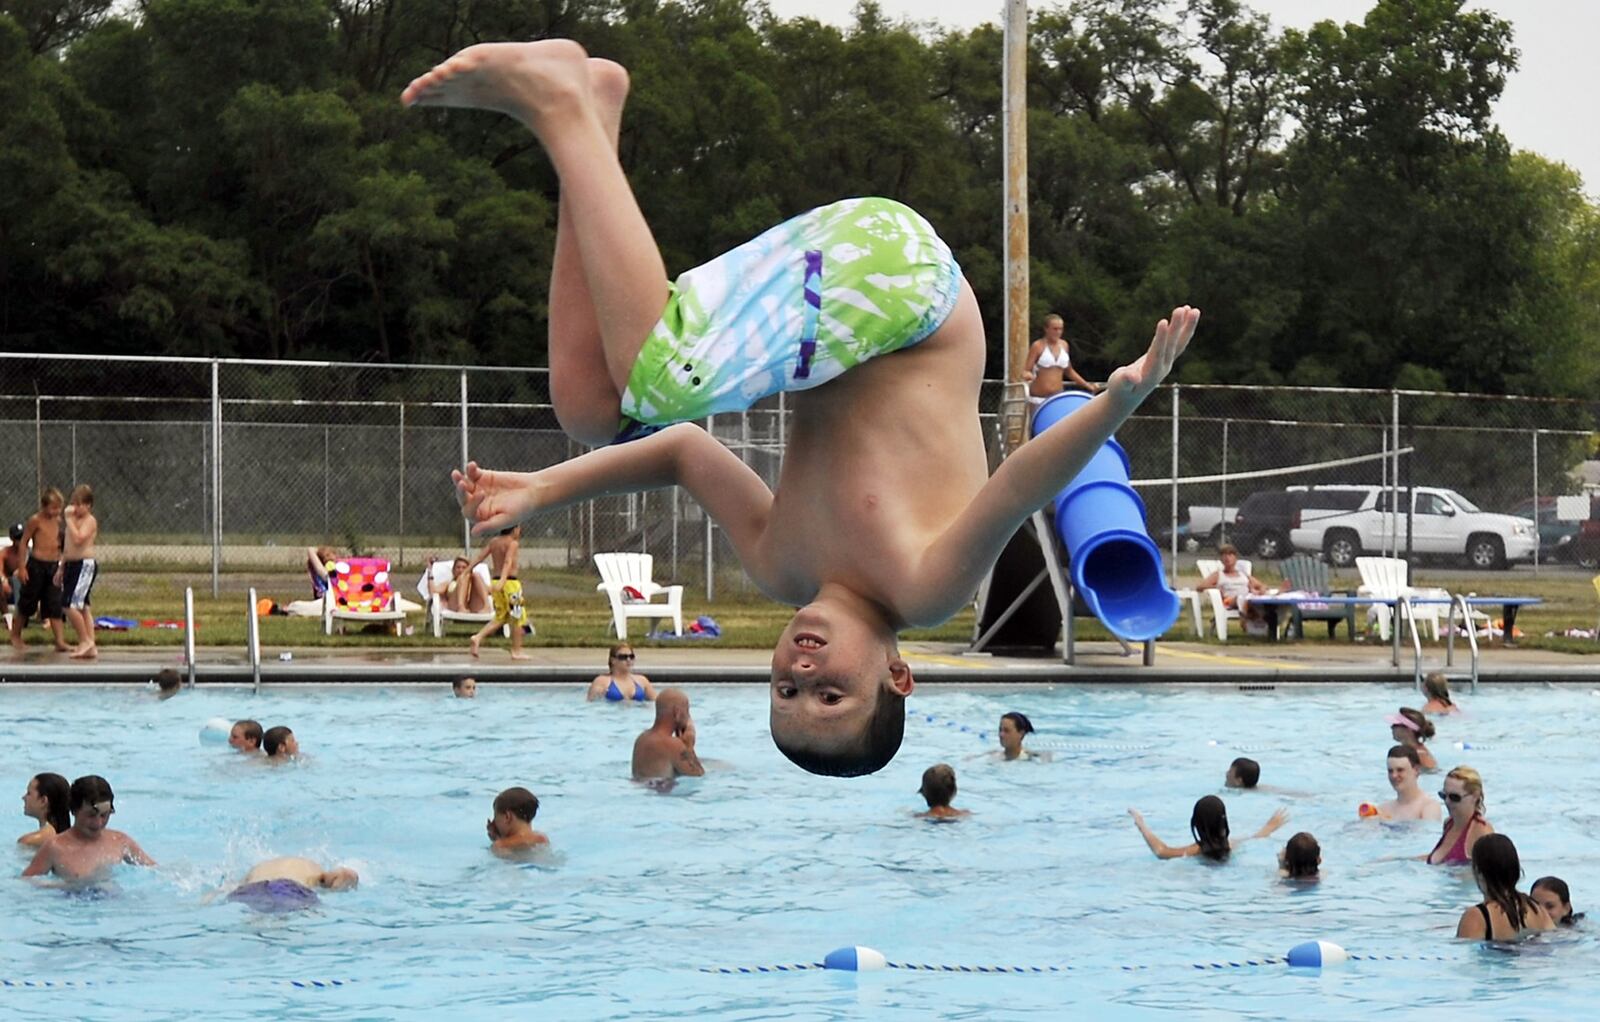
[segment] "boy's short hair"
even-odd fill
[[[51,503],[65,503],[61,490],[54,486],[50,486],[43,489],[41,492],[39,505],[41,509],[48,507]]]
[[[948,807],[956,794],[957,788],[955,772],[949,764],[941,763],[933,766],[924,771],[919,792],[925,799],[929,807]]]
[[[241,729],[243,737],[251,741],[259,748],[263,741],[263,729],[259,722],[252,719],[244,719],[236,722],[232,727]]]
[[[1238,757],[1232,763],[1230,768],[1239,781],[1242,788],[1248,789],[1256,787],[1260,776],[1260,767],[1258,762],[1246,757]]]
[[[856,740],[844,747],[826,751],[784,743],[774,733],[774,742],[782,753],[792,762],[811,773],[825,776],[852,777],[875,773],[892,760],[902,743],[905,720],[905,696],[885,686],[878,686],[875,708]]]
[[[181,686],[181,677],[175,669],[166,668],[157,673],[155,680],[159,690],[164,693],[175,693]]]
[[[72,490],[70,497],[70,503],[92,508],[94,504],[94,496],[92,488],[89,484],[80,484]]]
[[[471,677],[459,677],[452,680],[452,690],[458,692],[463,689],[468,681],[476,681]]]
[[[539,808],[539,800],[531,791],[522,787],[513,787],[504,790],[494,799],[493,812],[497,815],[502,812],[508,812],[526,822],[531,822],[535,817]]]
[[[275,755],[286,739],[292,735],[292,731],[289,727],[280,725],[267,730],[262,737],[262,747],[269,757]]]
[[[1386,758],[1403,758],[1408,759],[1412,766],[1420,772],[1421,768],[1419,753],[1412,746],[1402,745],[1394,745],[1388,752]]]
[[[72,813],[76,815],[85,806],[96,805],[103,803],[114,803],[114,794],[110,785],[104,778],[98,775],[85,775],[74,780],[69,788],[70,796],[69,802]]]
[[[1216,549],[1219,557],[1225,554],[1232,554],[1237,557],[1238,555],[1238,550],[1232,543],[1223,543]]]

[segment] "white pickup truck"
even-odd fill
[[[1417,486],[1412,490],[1411,549],[1416,555],[1462,558],[1473,568],[1499,570],[1515,562],[1532,561],[1538,541],[1536,524],[1530,519],[1480,511],[1472,502],[1451,489]],[[1344,496],[1342,500],[1330,499],[1326,508],[1315,507],[1315,501],[1299,511],[1290,531],[1290,542],[1295,548],[1324,554],[1330,564],[1339,567],[1353,566],[1356,556],[1388,547],[1406,548],[1407,516],[1391,514],[1391,490],[1374,486],[1326,487]]]

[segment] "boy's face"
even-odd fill
[[[40,514],[47,519],[57,518],[62,513],[63,505],[61,500],[57,498],[48,501],[41,505]]]
[[[889,643],[851,615],[813,604],[799,610],[778,640],[772,657],[770,726],[775,740],[784,745],[799,745],[827,752],[856,741],[871,717],[883,687],[909,696],[914,685],[909,668]]]
[[[239,752],[252,753],[259,751],[259,742],[247,735],[244,726],[236,724],[230,730],[228,744]]]

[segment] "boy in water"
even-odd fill
[[[679,688],[666,688],[659,692],[655,703],[656,715],[653,725],[637,737],[632,753],[632,775],[635,780],[671,780],[679,776],[704,776],[705,770],[695,751],[696,731],[689,709],[689,697]]]
[[[263,728],[256,720],[244,719],[234,723],[229,733],[228,744],[238,752],[252,756],[260,753],[264,734]]]
[[[948,820],[970,815],[970,811],[953,808],[951,804],[957,791],[955,772],[949,764],[939,763],[924,771],[919,792],[927,803],[929,809],[916,815],[922,818],[933,820]]]
[[[56,652],[68,652],[70,648],[65,641],[61,607],[61,595],[56,576],[63,548],[62,512],[64,502],[60,490],[51,486],[41,493],[39,510],[27,520],[17,546],[29,552],[18,574],[21,590],[17,597],[17,610],[11,621],[11,643],[15,649],[24,649],[23,626],[36,611],[53,632]]]
[[[299,750],[297,739],[291,729],[285,726],[276,726],[267,730],[262,737],[262,746],[269,762],[278,763],[286,762],[296,758]]]
[[[504,857],[514,856],[530,849],[548,846],[548,837],[530,827],[539,809],[539,800],[530,790],[520,787],[512,787],[501,792],[494,800],[492,817],[487,823],[486,828],[494,854]]]
[[[318,890],[338,891],[352,889],[359,884],[359,876],[355,870],[347,867],[325,870],[321,864],[304,857],[280,857],[257,864],[228,896],[228,900],[239,902],[260,912],[277,913],[309,908],[319,903]]]
[[[977,406],[986,345],[975,297],[946,245],[914,210],[882,198],[851,199],[804,214],[672,282],[615,154],[627,73],[567,40],[471,46],[409,84],[401,98],[408,105],[483,108],[511,115],[533,131],[547,151],[562,182],[550,297],[550,378],[555,412],[570,436],[592,445],[654,433],[532,474],[487,471],[472,463],[454,475],[465,514],[481,533],[504,528],[536,512],[610,494],[682,485],[722,527],[755,583],[771,598],[801,607],[775,645],[771,674],[771,732],[781,752],[812,773],[853,776],[881,769],[899,747],[913,677],[895,642],[900,628],[940,624],[965,606],[1018,526],[1069,481],[1165,376],[1193,334],[1199,313],[1183,306],[1161,321],[1146,355],[1112,375],[1099,397],[1010,456],[990,479]],[[793,391],[793,422],[776,494],[726,447],[689,422],[713,413],[736,410],[777,391]]]
[[[22,874],[26,878],[50,873],[70,881],[91,880],[103,874],[119,862],[148,866],[157,865],[130,836],[108,828],[109,819],[114,811],[114,795],[108,782],[95,774],[75,779],[70,788],[70,806],[74,821],[71,828],[42,845]]]
[[[469,640],[471,656],[478,657],[481,641],[508,624],[511,632],[511,658],[515,660],[528,659],[522,651],[523,635],[527,616],[518,575],[521,527],[515,525],[504,529],[487,543],[467,568],[469,576],[475,567],[486,559],[490,560],[494,578],[490,588],[495,617]]]
[[[73,628],[79,644],[70,653],[70,658],[89,659],[97,657],[93,614],[90,608],[92,589],[98,575],[95,548],[99,524],[93,512],[94,498],[92,487],[83,483],[73,490],[64,514],[66,542],[62,561],[56,572],[55,585],[60,589],[67,619]]]

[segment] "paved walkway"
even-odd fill
[[[1403,650],[1399,668],[1392,666],[1388,644],[1235,644],[1161,643],[1152,666],[1142,666],[1139,656],[1124,657],[1115,643],[1080,642],[1076,666],[1066,666],[1059,657],[968,655],[959,643],[907,643],[901,648],[920,683],[991,684],[1090,684],[1111,682],[1209,684],[1315,683],[1410,680],[1412,673],[1411,650]],[[280,660],[280,649],[266,649],[261,669],[263,683],[435,682],[470,674],[485,682],[554,683],[586,682],[604,667],[605,649],[528,647],[528,661],[512,662],[504,649],[491,649],[475,662],[458,645],[428,649],[316,649]],[[181,649],[125,649],[112,647],[96,662],[82,663],[36,648],[20,654],[0,649],[0,683],[145,682],[164,666],[183,670]],[[768,651],[687,645],[641,649],[640,669],[654,680],[669,682],[766,682],[768,675]],[[1600,684],[1600,658],[1497,647],[1483,651],[1479,678],[1486,682],[1555,682]],[[196,673],[199,682],[251,683],[252,669],[240,649],[203,649],[197,654]],[[1470,675],[1469,650],[1459,644],[1454,668],[1445,668],[1443,645],[1425,646],[1423,671],[1446,669],[1453,681]]]

